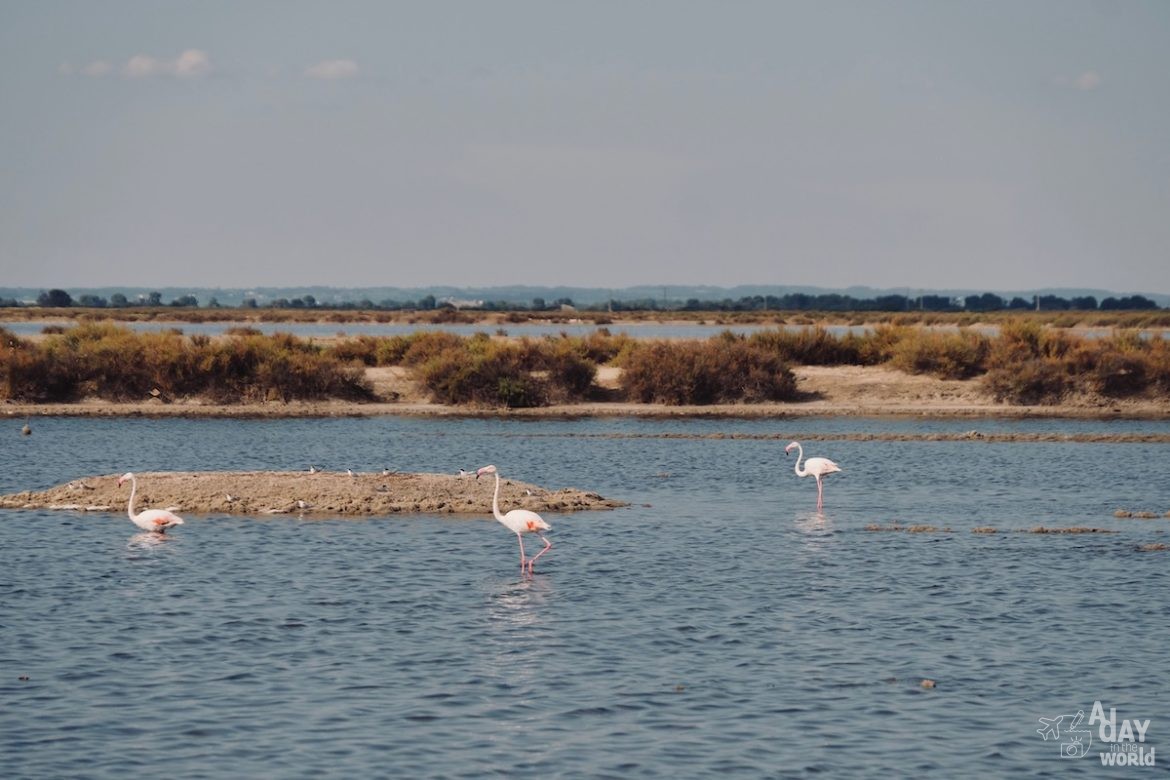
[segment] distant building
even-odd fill
[[[481,300],[475,300],[459,299],[452,297],[448,297],[439,300],[438,303],[450,306],[458,310],[465,309],[471,309],[482,308],[485,303]]]

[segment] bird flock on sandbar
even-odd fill
[[[500,512],[499,501],[501,478],[496,465],[487,465],[472,472],[459,468],[458,476],[479,478],[487,475],[494,476],[495,483],[492,501],[492,513],[496,520],[516,535],[519,545],[521,575],[533,576],[536,561],[551,549],[553,543],[541,532],[550,531],[551,527],[538,513],[522,508],[512,509],[506,513]],[[134,507],[138,481],[133,473],[127,472],[118,479],[119,487],[128,481],[132,484],[127,507],[128,517],[138,528],[164,536],[169,528],[185,524],[183,520],[170,509],[151,509],[136,513]],[[842,469],[834,461],[821,457],[804,458],[803,448],[799,442],[793,441],[784,448],[787,456],[795,449],[798,455],[793,472],[799,477],[814,476],[817,488],[817,511],[823,510],[823,478]],[[530,558],[526,556],[523,536],[532,533],[544,543],[544,547],[535,555]],[[322,470],[312,464],[307,471],[315,474]],[[350,468],[345,471],[351,477],[356,475]],[[312,506],[300,501],[301,508]],[[394,473],[387,469],[383,469],[383,474]],[[227,499],[229,503],[234,499],[228,494]]]

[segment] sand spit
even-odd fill
[[[1087,534],[1115,534],[1119,531],[1092,527],[1060,527],[1056,528],[1040,526],[1007,530],[1002,530],[992,527],[982,526],[971,529],[972,533],[981,534],[1018,533],[1048,535]],[[868,524],[862,529],[871,532],[941,533],[955,533],[950,527],[941,528],[928,525],[902,525],[895,523],[890,525]]]
[[[494,480],[443,474],[394,473],[281,472],[138,472],[139,489],[135,509],[171,508],[180,513],[219,513],[235,515],[277,515],[374,516],[401,513],[437,513],[490,514]],[[28,491],[0,496],[0,508],[54,509],[78,511],[125,512],[130,485],[117,486],[118,474],[80,478],[44,491]],[[553,513],[622,507],[626,502],[607,499],[595,493],[572,488],[554,490],[506,479],[501,481],[500,505],[503,512],[516,507]]]

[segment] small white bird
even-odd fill
[[[466,470],[462,468],[460,468],[458,472],[458,476],[461,478],[465,478],[465,477],[469,476],[469,472]]]
[[[311,509],[313,506],[312,504],[307,502],[302,499],[297,499],[296,504],[297,508],[303,510]]]
[[[347,468],[346,472],[349,477],[356,477],[356,475],[353,471],[353,470]]]
[[[318,473],[319,469],[314,465],[310,465],[308,471],[311,475],[312,474]]]
[[[388,468],[383,468],[382,473],[383,476],[389,476],[394,474],[397,473]]]
[[[230,504],[234,502],[237,499],[229,493],[225,493],[225,501]]]
[[[136,479],[134,473],[128,472],[118,479],[118,486],[129,480],[132,486],[127,508],[128,516],[135,525],[144,530],[164,534],[169,527],[185,524],[182,519],[169,510],[157,509],[146,510],[137,514],[133,511],[136,492]]]
[[[798,452],[798,457],[794,470],[797,476],[802,477],[812,475],[816,481],[818,491],[817,510],[823,509],[823,489],[822,478],[829,474],[842,471],[840,467],[834,462],[828,459],[820,457],[809,458],[805,461],[803,471],[801,467],[801,461],[803,457],[803,451],[799,442],[793,441],[785,447],[786,456],[794,447]]]

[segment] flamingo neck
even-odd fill
[[[136,478],[132,477],[131,480],[132,487],[128,502],[128,515],[131,520],[136,520],[136,515],[134,511],[134,506],[136,490]]]
[[[495,475],[495,488],[494,490],[492,508],[494,517],[498,520],[503,520],[504,516],[501,512],[498,505],[498,499],[500,488],[500,478],[498,472]]]
[[[807,475],[807,470],[802,470],[801,465],[803,457],[803,451],[801,445],[797,443],[798,457],[794,469],[795,475],[802,477]]]

